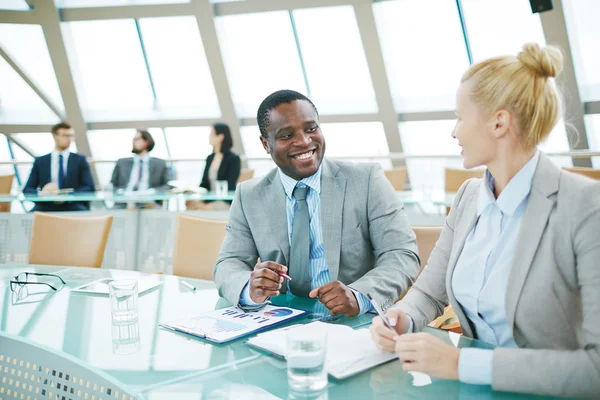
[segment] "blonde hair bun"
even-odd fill
[[[563,56],[561,51],[556,46],[548,46],[544,48],[540,47],[538,43],[526,43],[523,47],[522,51],[517,56],[520,62],[537,75],[546,78],[551,77],[555,77],[562,71],[563,63]]]

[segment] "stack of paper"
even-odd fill
[[[368,327],[356,330],[346,326],[316,322],[306,325],[304,329],[323,329],[327,331],[328,345],[326,359],[326,371],[336,379],[343,379],[354,375],[397,358],[396,353],[386,353],[379,351],[373,342]],[[260,334],[246,342],[251,345],[281,356],[285,357],[287,332],[300,326],[292,326]]]

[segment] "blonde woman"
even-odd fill
[[[537,148],[561,118],[561,101],[554,84],[549,78],[556,77],[562,69],[562,54],[554,47],[541,48],[536,44],[526,44],[518,56],[497,57],[475,64],[463,75],[457,94],[457,124],[452,134],[461,147],[466,169],[486,165],[485,178],[468,180],[459,190],[440,237],[423,272],[405,298],[386,313],[396,331],[385,327],[380,318],[375,318],[371,329],[373,339],[381,349],[397,353],[405,371],[420,371],[442,379],[451,379],[473,384],[491,384],[494,390],[563,396],[596,397],[600,395],[600,184],[563,171]],[[498,345],[494,350],[468,348],[459,350],[428,334],[418,332],[441,313],[447,304],[451,304],[460,321],[464,334]]]

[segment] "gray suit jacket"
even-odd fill
[[[171,187],[166,183],[171,179],[170,172],[165,160],[158,158],[151,157],[149,167],[149,188],[153,188],[159,190],[167,190]],[[130,177],[134,162],[133,157],[119,159],[117,162],[113,172],[111,182],[114,189],[126,188],[129,182]]]
[[[419,266],[415,236],[404,213],[402,204],[396,198],[395,193],[379,165],[346,163],[324,159],[321,180],[321,215],[325,255],[332,281],[338,280],[365,295],[370,294],[386,309],[392,306],[397,298],[415,279]],[[287,222],[285,193],[276,168],[262,179],[244,182],[238,185],[235,198],[231,207],[227,232],[213,272],[215,282],[221,295],[234,304],[238,303],[242,289],[248,281],[259,256],[262,261],[273,261],[284,265],[288,263],[290,249]]]
[[[507,320],[513,330],[513,337],[519,348],[498,348],[493,351],[493,390],[562,396],[593,397],[600,396],[600,183],[563,171],[542,152],[537,165],[528,204],[521,226],[505,302]],[[457,195],[440,237],[421,275],[403,300],[397,305],[413,318],[416,332],[440,314],[447,303],[451,304],[458,317],[465,335],[474,337],[473,328],[456,301],[451,285],[453,272],[467,237],[476,223],[477,197],[480,179],[472,179],[463,184]]]

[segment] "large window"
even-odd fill
[[[464,39],[456,6],[455,0],[403,0],[374,3],[373,7],[390,85],[396,110],[400,112],[450,110],[454,110],[455,94],[462,74],[469,66]]]
[[[64,111],[63,103],[55,74],[47,47],[41,26],[37,25],[5,24],[0,24],[0,45],[9,55],[12,59],[50,100],[59,110]]]
[[[282,89],[292,89],[306,94],[306,88],[288,12],[283,11],[258,14],[253,14],[219,17],[215,21],[228,78],[236,110],[239,117],[255,117],[260,102],[267,96],[273,92]]]
[[[354,12],[351,6],[330,8],[308,9],[292,11],[294,18],[311,96],[321,114],[364,113],[378,112],[377,103]],[[335,30],[330,24],[335,20]]]
[[[600,1],[594,0],[563,0],[569,34],[569,41],[571,46],[575,64],[578,82],[581,92],[583,101],[593,101],[600,100],[600,25],[597,23],[600,19]]]
[[[2,57],[0,59],[0,123],[7,124],[40,123],[38,124],[53,124],[58,122],[58,118],[33,90]]]
[[[429,158],[407,159],[408,175],[412,190],[427,192],[444,190],[444,168],[462,168],[463,164],[458,143],[451,135],[456,123],[455,119],[435,121],[403,122],[399,126],[404,152],[411,155],[428,156],[445,155],[449,158]]]
[[[76,80],[79,99],[86,119],[92,121],[109,119],[113,120],[145,118],[152,109],[153,99],[150,83],[135,23],[133,20],[108,20],[104,21],[87,21],[63,23],[69,58]]]
[[[600,114],[594,114],[590,115],[585,115],[585,122],[588,140],[590,149],[596,151],[600,151]],[[593,157],[592,160],[594,168],[600,168],[600,157]]]
[[[521,0],[462,0],[467,30],[474,61],[478,61],[500,55],[515,55],[521,50],[524,43],[531,42],[536,42],[545,47],[545,40],[539,14],[533,14],[529,2]]]
[[[30,9],[28,5],[25,0],[3,0],[0,4],[0,9],[15,10],[19,10],[23,11],[28,10]]]
[[[143,5],[177,3],[189,3],[191,0],[54,0],[57,7],[61,8],[97,7],[120,6]]]
[[[173,164],[177,180],[183,182],[189,186],[198,186],[200,183],[205,164],[204,160],[208,155],[212,153],[212,148],[209,143],[210,126],[202,127],[182,127],[166,128],[165,133],[171,156],[174,159],[198,159],[202,161],[178,161]]]
[[[218,102],[209,67],[206,58],[203,45],[195,17],[162,18],[150,18],[140,20],[140,26],[159,106],[163,111],[163,115],[176,118],[197,117],[220,117],[220,112]]]

